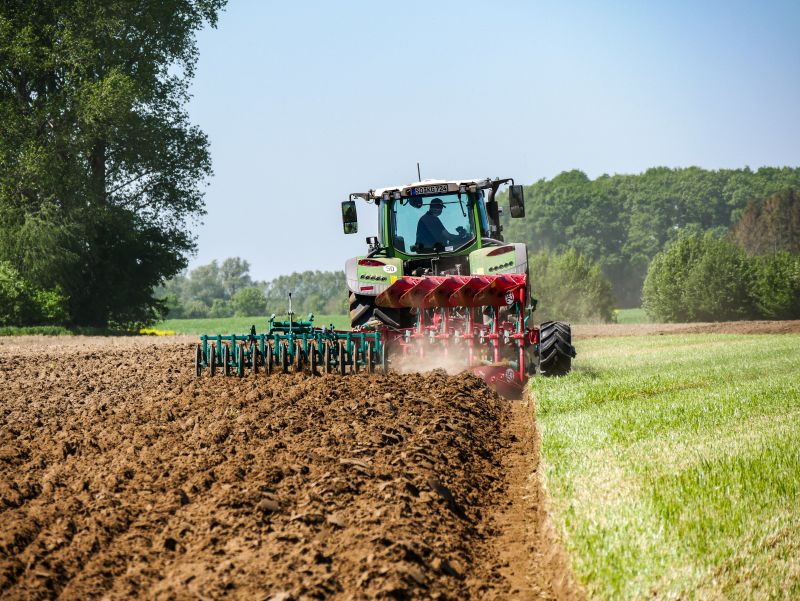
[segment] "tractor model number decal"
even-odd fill
[[[394,265],[387,264],[383,266],[384,273],[385,272],[390,274],[398,272],[397,271],[397,267]]]
[[[428,194],[435,194],[446,193],[448,192],[448,188],[447,184],[440,184],[438,185],[434,185],[422,186],[411,188],[408,192],[409,196],[414,196]]]
[[[513,293],[509,291],[505,295],[505,300],[506,304],[510,306],[514,303],[514,297]]]

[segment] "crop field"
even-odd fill
[[[168,337],[85,338],[12,337],[0,340],[0,599],[176,598],[305,599],[510,599],[521,587],[551,598],[568,590],[569,580],[559,559],[539,532],[538,486],[528,478],[536,469],[530,413],[501,399],[475,376],[435,374],[320,376],[296,373],[244,378],[193,377],[191,342]]]
[[[800,335],[709,334],[707,330],[799,332],[800,322],[677,326],[652,324],[576,327],[578,359],[572,375],[552,380],[534,379],[529,399],[509,403],[473,375],[434,373],[312,376],[307,373],[194,378],[192,366],[194,336],[152,337],[0,337],[0,599],[172,598],[313,599],[486,599],[785,598],[798,597],[800,461],[796,443],[800,428]]]
[[[579,342],[577,369],[566,379],[533,381],[545,479],[555,516],[576,572],[591,597],[617,599],[653,597],[741,599],[760,598],[800,598],[800,434],[800,335],[681,334],[677,335],[592,339]]]

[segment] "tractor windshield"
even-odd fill
[[[473,203],[473,195],[452,193],[433,196],[405,198],[393,202],[391,213],[394,244],[396,249],[407,254],[414,255],[452,252],[470,243],[476,236],[472,207]]]

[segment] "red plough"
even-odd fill
[[[447,357],[449,364],[460,364],[478,375],[505,397],[519,397],[528,376],[536,371],[533,363],[539,340],[539,329],[526,325],[531,311],[527,307],[527,280],[525,274],[504,274],[498,275],[402,276],[377,297],[376,305],[388,308],[414,308],[417,322],[413,328],[398,329],[382,328],[387,361],[390,365],[399,357],[412,362],[416,356],[423,366],[427,356]]]

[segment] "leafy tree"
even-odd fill
[[[197,300],[202,302],[207,306],[211,306],[215,299],[227,299],[222,281],[221,273],[216,260],[206,265],[200,266],[191,271],[183,286],[184,300]]]
[[[348,293],[345,278],[343,271],[332,272],[314,271],[305,271],[284,276],[280,276],[264,284],[268,311],[274,312],[279,315],[285,313],[288,307],[288,294],[292,292],[293,310],[298,313],[316,312],[334,314],[346,314]]]
[[[635,175],[604,175],[592,180],[580,171],[563,172],[551,180],[541,180],[526,188],[526,219],[508,220],[504,223],[506,239],[525,242],[532,252],[544,251],[562,253],[571,248],[598,263],[612,284],[617,303],[622,306],[639,306],[642,286],[651,259],[683,231],[727,229],[737,220],[749,202],[785,189],[800,190],[800,168],[762,168],[756,171],[748,169],[710,171],[698,168],[672,169],[660,167]]]
[[[146,322],[162,314],[165,306],[152,295],[154,287],[181,270],[195,244],[185,224],[203,213],[202,191],[197,184],[211,173],[206,135],[189,123],[185,107],[197,57],[195,33],[207,23],[214,26],[225,0],[143,0],[134,4],[123,0],[73,0],[69,2],[8,0],[0,8],[0,257],[15,266],[31,284],[41,289],[61,288],[69,298],[69,314],[73,323],[102,326],[110,322],[123,323]]]
[[[59,290],[45,290],[37,288],[24,280],[20,273],[8,262],[0,261],[0,326],[8,326],[58,324],[63,323],[67,317],[66,309],[67,299]]]
[[[726,239],[713,232],[696,232],[682,235],[665,247],[653,260],[648,271],[643,290],[643,305],[649,316],[655,320],[668,322],[733,320],[753,317],[758,315],[752,292],[754,273],[754,266],[741,249]]]
[[[200,301],[195,300],[191,300],[183,305],[183,316],[187,318],[204,318],[210,316],[210,312],[209,307]],[[222,315],[225,317],[229,316],[230,314]]]
[[[253,287],[249,288],[244,288],[238,291],[231,300],[232,305],[236,315],[248,317],[264,315],[266,311],[266,298],[262,290],[258,288]]]
[[[758,316],[751,292],[753,286],[754,266],[741,249],[725,239],[706,232],[703,238],[703,252],[692,265],[687,278],[684,283],[684,300],[687,304],[689,321],[715,321],[748,319]]]
[[[796,254],[800,254],[800,192],[793,190],[783,190],[763,200],[750,202],[732,229],[733,239],[751,255],[763,255],[784,250]]]
[[[234,316],[234,309],[230,301],[218,298],[219,299],[214,299],[212,306],[207,313],[208,317],[215,318],[224,318]],[[196,300],[191,302],[197,302]]]
[[[221,281],[226,298],[233,298],[239,290],[252,286],[252,281],[249,274],[249,270],[250,266],[248,262],[238,257],[232,257],[224,260],[220,268]]]
[[[753,296],[760,314],[764,317],[771,319],[800,319],[800,255],[792,254],[784,251],[771,255],[754,258],[755,266],[755,273],[753,283]]]
[[[600,266],[573,250],[568,250],[565,254],[555,255],[543,251],[532,256],[528,266],[531,279],[532,294],[538,301],[536,314],[538,322],[552,319],[562,319],[583,322],[613,322],[613,298],[610,281],[603,275]]]

